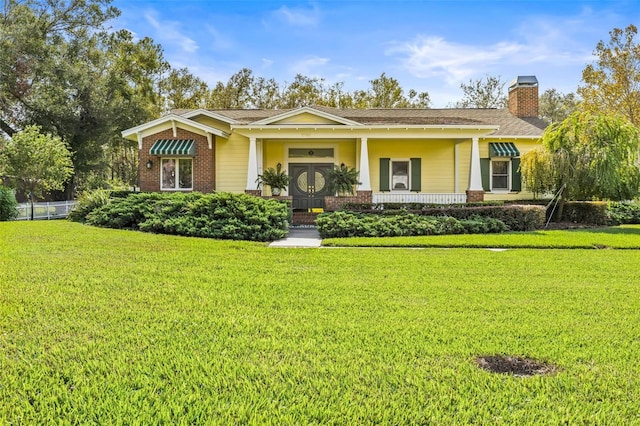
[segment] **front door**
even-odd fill
[[[333,164],[301,163],[303,164],[289,164],[289,173],[292,178],[292,182],[290,186],[291,192],[293,199],[293,209],[302,209],[307,210],[315,208],[324,208],[324,196],[329,195],[327,188],[328,180],[328,172],[333,168]]]

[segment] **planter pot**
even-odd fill
[[[281,192],[281,188],[272,187],[271,190],[271,194],[274,196],[280,196]]]

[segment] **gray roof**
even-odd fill
[[[311,108],[366,125],[475,125],[496,125],[500,128],[491,135],[498,136],[541,136],[547,124],[541,119],[537,118],[519,118],[510,113],[508,109],[475,109],[471,108],[463,109],[416,109],[408,108],[386,109],[382,108],[366,109],[344,109],[322,106],[315,106]],[[212,112],[230,118],[238,124],[248,124],[286,113],[294,109],[208,109]],[[174,113],[182,115],[190,110],[175,110]]]

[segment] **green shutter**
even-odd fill
[[[512,179],[511,190],[517,192],[521,191],[521,173],[519,169],[520,165],[520,158],[511,158],[512,175]]]
[[[390,158],[380,158],[380,191],[390,191]]]
[[[410,158],[411,176],[411,181],[410,185],[411,185],[410,191],[421,192],[421,158]]]
[[[481,158],[480,161],[481,170],[481,174],[483,190],[486,191],[490,191],[490,159],[488,158]]]

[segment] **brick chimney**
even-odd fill
[[[538,82],[536,76],[518,76],[509,83],[509,110],[513,115],[522,118],[538,117],[539,113]]]

